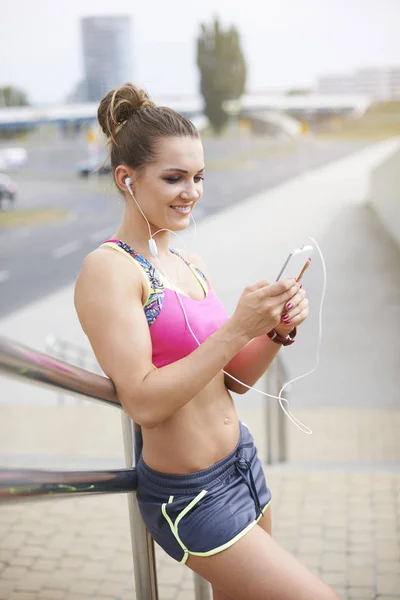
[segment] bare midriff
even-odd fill
[[[192,400],[168,419],[159,425],[151,429],[142,428],[143,440],[143,459],[147,466],[159,472],[171,474],[187,474],[203,470],[213,465],[231,453],[239,442],[239,421],[232,398],[224,383],[224,374],[221,372]]]

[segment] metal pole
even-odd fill
[[[137,502],[136,493],[127,493],[130,524],[136,595],[136,600],[159,600],[158,592],[154,543],[143,522],[140,513]],[[141,434],[140,427],[132,421],[126,413],[122,412],[121,416],[126,466],[132,467],[137,461],[139,457],[141,448]]]
[[[285,461],[287,456],[286,447],[286,426],[285,415],[281,408],[277,399],[267,397],[265,406],[266,422],[266,464],[272,464]],[[277,397],[284,383],[285,375],[284,367],[277,356],[268,369],[265,378],[265,388],[267,393]],[[288,387],[284,392],[284,396],[287,397]]]

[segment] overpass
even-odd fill
[[[246,94],[240,100],[233,103],[226,103],[234,110],[244,116],[250,116],[256,113],[271,112],[286,113],[296,118],[306,119],[321,115],[341,114],[345,116],[350,115],[360,116],[367,109],[371,102],[368,97],[356,95],[319,95],[315,94],[291,96],[283,95],[266,95]],[[72,124],[90,124],[97,120],[97,113],[98,103],[83,103],[79,104],[69,104],[54,106],[36,106],[0,108],[0,129],[6,129],[10,130],[44,124],[57,124],[61,125]],[[189,118],[202,121],[203,113],[203,101],[201,95],[189,98],[172,99],[164,98],[155,98],[155,102],[159,105],[166,105],[180,112]]]

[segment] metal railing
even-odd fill
[[[287,461],[287,419],[285,414],[281,408],[277,399],[267,398],[264,404],[265,408],[266,429],[266,450],[265,463],[271,465],[277,463]],[[288,375],[281,358],[278,354],[275,359],[268,369],[265,379],[265,392],[277,397],[285,382],[288,382]],[[288,399],[288,394],[290,390],[290,384],[285,389],[284,394],[284,398]]]
[[[32,469],[0,469],[0,503],[26,501],[54,496],[60,497],[112,493],[127,493],[136,593],[136,600],[158,600],[158,592],[154,543],[141,518],[135,493],[137,484],[135,465],[139,457],[142,445],[141,428],[122,410],[122,428],[126,469],[86,471],[59,471]],[[66,393],[122,409],[111,380],[106,377],[85,370],[53,357],[38,352],[16,342],[0,337],[0,374],[52,389],[59,393]],[[267,464],[286,460],[286,440],[284,415],[277,401],[266,401]],[[283,383],[285,372],[281,361],[276,359],[268,370],[266,392],[277,395]],[[209,600],[211,596],[209,583],[195,574],[195,600]]]
[[[31,469],[0,469],[0,503],[35,500],[52,496],[62,497],[106,493],[127,493],[131,535],[136,596],[136,600],[158,600],[158,591],[154,543],[141,518],[136,497],[136,472],[133,466],[139,457],[141,449],[141,428],[122,410],[122,426],[126,469],[114,470],[79,471],[55,471]],[[105,377],[89,372],[7,339],[0,337],[0,374],[38,385],[61,391],[122,409],[111,381]],[[209,583],[195,574],[195,600],[209,600],[211,596]]]

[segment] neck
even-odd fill
[[[138,211],[132,212],[125,206],[124,215],[120,226],[116,232],[115,237],[131,246],[134,250],[146,257],[150,255],[148,240],[150,236],[147,224],[142,215]],[[159,256],[166,255],[169,253],[170,235],[168,231],[162,231],[155,235],[154,239],[157,245]],[[159,230],[150,223],[150,229],[152,236]]]

